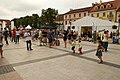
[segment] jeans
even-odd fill
[[[5,37],[5,41],[8,46],[8,41],[6,35]]]
[[[12,43],[13,41],[16,42],[16,35],[13,35],[12,38]]]
[[[103,46],[105,50],[106,52],[108,48],[108,42],[103,42]]]
[[[27,40],[29,41],[26,41],[27,49],[28,51],[33,49],[31,47],[32,45],[31,40]]]
[[[16,37],[16,43],[19,43],[19,40],[20,36],[18,34]]]

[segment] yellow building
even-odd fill
[[[76,9],[72,9],[68,12],[64,14],[64,21],[63,19],[64,23],[64,26],[69,26],[71,22],[75,21],[86,16],[89,16],[98,18],[111,21],[114,22],[118,22],[118,15],[120,15],[120,0],[109,1],[107,2],[102,2],[102,0],[100,0],[100,2],[99,3],[95,2],[97,3],[92,3],[92,5],[93,6],[84,8]]]
[[[119,15],[118,11],[120,3],[120,0],[113,0],[115,1],[104,2],[100,1],[100,3],[96,3],[94,4],[93,2],[92,7],[92,9],[90,11],[90,15],[93,17],[95,17],[107,20],[115,22],[118,22],[118,13]]]

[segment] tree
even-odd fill
[[[48,25],[56,27],[54,26],[56,26],[56,22],[54,21],[56,21],[56,17],[58,14],[58,10],[53,9],[51,8],[47,8],[49,9],[44,10],[46,9],[42,9],[41,19],[42,21],[43,26],[44,25],[48,24]]]

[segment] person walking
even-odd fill
[[[65,30],[64,29],[63,36],[64,44],[64,48],[66,48],[67,42],[66,43],[67,39],[67,34],[69,33]]]
[[[53,37],[53,33],[51,28],[49,32],[48,33],[49,46],[49,48],[53,48],[51,47],[52,45]]]
[[[107,52],[108,46],[108,38],[109,36],[107,31],[105,31],[103,37],[103,47],[105,48],[105,52]]]
[[[75,48],[76,44],[74,40],[72,38],[71,46],[72,44],[72,48],[71,48],[74,54],[75,52]]]
[[[16,27],[14,27],[12,31],[12,42],[15,42],[16,44]]]
[[[31,38],[30,31],[26,31],[28,32],[25,32],[24,37],[27,39],[25,39],[27,47],[28,52],[30,50],[34,50],[30,47],[32,46]]]
[[[1,28],[0,35],[0,39],[3,43],[3,30]]]
[[[3,41],[2,38],[3,40],[3,35],[1,31],[0,34],[0,52],[1,58],[5,58],[3,56],[3,48],[2,50],[3,45]]]
[[[40,46],[42,46],[42,32],[43,31],[39,30],[39,36],[38,37],[40,42]]]
[[[101,64],[102,62],[103,64],[102,53],[104,49],[103,44],[102,46],[102,41],[100,40],[98,40],[98,46],[96,54],[97,58],[98,57],[100,61],[99,63]]]
[[[93,42],[95,45],[97,38],[97,36],[96,31],[94,31],[93,36]]]
[[[81,42],[81,38],[79,38],[78,43],[79,48],[78,49],[79,53],[82,54],[82,47]]]
[[[8,32],[6,28],[4,28],[4,33],[3,33],[6,44],[9,45],[8,41],[7,37],[8,39]]]
[[[17,29],[16,32],[16,43],[19,43],[20,33],[19,29]]]
[[[115,32],[113,32],[112,35],[112,42],[114,45],[115,41]]]

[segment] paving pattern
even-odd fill
[[[21,44],[18,44],[10,43],[11,46],[4,46],[4,54],[5,58],[4,59],[0,59],[0,68],[0,80],[97,80],[120,80],[120,58],[119,60],[120,52],[119,54],[120,49],[120,45],[116,45],[110,44],[109,47],[108,52],[103,54],[104,63],[102,64],[98,64],[98,60],[96,56],[95,56],[97,45],[89,42],[82,42],[83,49],[83,53],[82,55],[78,54],[77,47],[79,46],[76,46],[76,52],[74,55],[71,50],[71,47],[68,43],[68,47],[66,48],[67,49],[63,48],[63,43],[61,40],[61,46],[55,46],[52,48],[51,49],[46,46],[37,46],[39,45],[39,41],[37,41],[33,42],[33,51],[27,51],[26,48],[25,43],[22,39],[20,43]],[[9,61],[8,62],[7,65],[5,60]],[[14,75],[14,79],[13,77]]]

